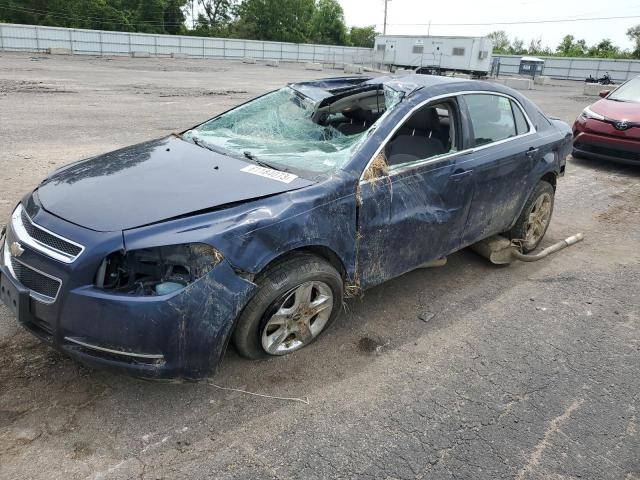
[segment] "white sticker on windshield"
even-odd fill
[[[255,165],[250,165],[241,169],[241,171],[268,178],[285,183],[290,183],[298,177],[298,176],[290,173],[276,170]]]

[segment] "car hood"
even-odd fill
[[[315,183],[287,173],[284,178],[277,178],[282,172],[264,168],[235,158],[219,154],[173,136],[128,147],[66,166],[47,177],[38,188],[38,197],[44,209],[65,220],[96,231],[114,231],[128,229],[219,207],[269,196],[309,186]]]
[[[613,120],[626,120],[630,122],[636,123],[640,122],[640,106],[638,103],[630,102],[621,102],[605,99],[603,99],[598,101],[589,107],[592,111]]]

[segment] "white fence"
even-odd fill
[[[545,60],[544,69],[542,74],[554,78],[584,81],[589,75],[598,78],[608,72],[613,80],[617,83],[624,81],[636,76],[640,75],[640,60],[614,59],[584,58],[558,57],[539,57]],[[494,55],[492,56],[500,59],[500,75],[518,74],[521,56]]]
[[[15,51],[44,52],[51,48],[67,49],[75,54],[100,55],[130,55],[137,52],[157,56],[168,56],[178,54],[199,58],[234,59],[248,58],[297,62],[316,62],[335,65],[352,64],[373,65],[375,61],[373,49],[363,48],[219,38],[118,32],[0,23],[0,50]],[[583,81],[587,76],[600,77],[607,71],[615,82],[621,82],[640,74],[640,61],[632,60],[555,57],[540,57],[546,59],[543,74],[553,78]],[[500,75],[517,74],[521,56],[493,55],[500,59]]]
[[[75,54],[100,55],[128,55],[139,52],[156,56],[168,56],[178,54],[201,58],[234,59],[248,58],[297,62],[316,62],[336,64],[358,64],[371,65],[373,61],[373,50],[365,48],[319,45],[204,37],[133,33],[125,32],[103,31],[0,23],[0,50],[42,52],[52,48],[68,49]]]

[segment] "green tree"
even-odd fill
[[[131,19],[136,26],[137,31],[149,33],[159,33],[164,31],[165,22],[164,19],[164,0],[148,0],[144,2],[139,2],[135,11]]]
[[[572,56],[584,56],[586,55],[588,51],[588,47],[585,40],[583,39],[579,39],[575,44],[574,49],[572,52]]]
[[[521,39],[517,37],[515,37],[509,48],[509,53],[516,55],[521,55],[525,53],[526,53],[526,49],[524,47],[524,40]]]
[[[348,38],[349,44],[358,47],[373,48],[375,43],[375,38],[378,34],[375,29],[375,26],[359,27],[351,27]]]
[[[7,21],[15,23],[58,26],[64,27],[127,31],[140,31],[154,33],[178,33],[182,31],[184,18],[181,11],[187,0],[1,0],[0,5],[0,16]]]
[[[570,56],[570,52],[571,52],[574,46],[574,42],[575,38],[573,35],[566,35],[556,49],[556,52],[560,55],[566,56]]]
[[[166,32],[173,35],[186,33],[187,30],[185,24],[186,19],[183,10],[186,2],[182,0],[166,0],[164,11],[164,28]]]
[[[540,55],[543,53],[542,42],[540,37],[539,39],[535,40],[533,38],[530,42],[529,47],[526,52],[530,55]]]
[[[300,43],[308,42],[312,37],[312,22],[316,8],[314,0],[243,0],[238,10],[238,22],[235,27],[237,32],[245,33],[247,37],[256,39]]]
[[[634,41],[634,49],[631,54],[635,58],[640,58],[640,25],[636,25],[636,26],[629,28],[626,33],[630,40]]]
[[[212,30],[220,29],[229,24],[235,15],[237,5],[235,0],[197,0],[196,2],[203,12],[198,18],[198,24]]]
[[[492,41],[493,45],[493,51],[497,53],[509,53],[510,43],[508,36],[504,30],[498,30],[500,31],[495,31],[488,34],[487,37]]]
[[[40,25],[49,25],[62,27],[128,31],[138,31],[154,33],[180,33],[183,29],[183,20],[182,9],[187,0],[1,0],[0,5],[0,17],[10,22]]]
[[[343,45],[347,44],[347,32],[344,20],[344,12],[337,0],[318,0],[312,17],[311,24],[312,31],[311,36],[313,42],[322,44]]]
[[[575,41],[575,37],[572,35],[566,35],[556,49],[555,54],[568,57],[581,57],[587,55],[588,48],[584,39],[582,39]]]
[[[595,45],[589,49],[589,56],[593,57],[610,58],[615,58],[621,56],[621,49],[613,44],[610,39],[603,39],[596,45]]]

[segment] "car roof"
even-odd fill
[[[494,91],[511,95],[515,93],[512,89],[496,83],[453,77],[418,74],[396,74],[373,77],[334,77],[310,81],[300,82],[290,84],[291,87],[316,101],[353,90],[358,90],[371,85],[384,85],[407,94],[419,92],[421,96],[433,95],[433,90],[451,92],[467,90]]]
[[[427,97],[442,93],[454,93],[457,91],[491,91],[506,94],[520,98],[520,94],[510,88],[500,84],[486,81],[454,77],[419,74],[403,74],[401,75],[392,75],[370,79],[367,83],[376,83],[386,85],[394,89]]]

